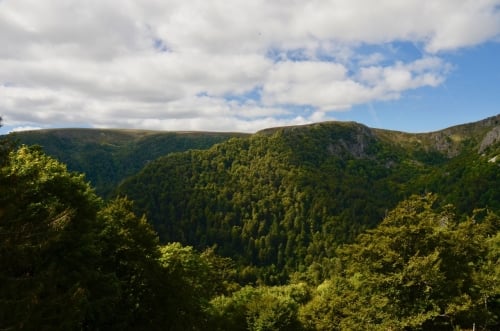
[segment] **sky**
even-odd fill
[[[430,132],[500,114],[500,0],[271,0],[84,0],[0,0],[0,115],[4,121],[0,133],[30,129],[72,127],[99,128],[128,128],[179,131],[225,131],[254,132],[269,127],[304,124],[331,120],[355,121],[371,127],[412,132]]]

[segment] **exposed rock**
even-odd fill
[[[449,158],[454,157],[458,155],[460,151],[458,147],[458,144],[453,140],[451,135],[450,135],[445,132],[439,132],[434,134],[434,146],[436,150],[442,153],[447,155]]]
[[[369,156],[367,151],[370,144],[374,139],[374,135],[371,129],[363,125],[358,125],[355,126],[351,136],[348,138],[340,138],[333,143],[330,143],[327,147],[328,152],[331,154],[338,155],[346,151],[354,157],[357,158],[363,158]]]
[[[480,145],[479,152],[480,153],[484,152],[488,147],[500,141],[500,125],[495,127],[486,134],[482,141]]]

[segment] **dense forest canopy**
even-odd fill
[[[500,195],[497,157],[500,153],[499,118],[491,119],[430,134],[414,135],[376,130],[353,123],[331,123],[267,130],[251,136],[231,137],[207,148],[171,153],[147,163],[143,169],[113,189],[115,195],[106,200],[98,196],[82,174],[69,171],[65,164],[48,155],[38,146],[18,145],[9,138],[0,140],[0,329],[43,330],[316,330],[453,330],[461,329],[496,330],[500,324]],[[73,157],[88,158],[91,152]]]
[[[351,242],[364,230],[375,227],[398,202],[413,194],[440,193],[444,205],[451,202],[463,215],[472,213],[475,208],[487,208],[496,212],[500,212],[500,182],[498,163],[490,162],[492,155],[499,153],[497,141],[488,146],[479,154],[476,146],[485,141],[481,136],[495,128],[495,124],[479,128],[481,135],[468,135],[468,128],[458,128],[447,135],[421,136],[377,131],[355,123],[337,123],[333,122],[300,127],[281,128],[265,131],[247,138],[235,138],[206,150],[191,151],[168,155],[149,163],[140,173],[125,180],[118,192],[135,201],[136,212],[146,214],[164,242],[178,241],[202,249],[216,244],[218,254],[231,257],[245,265],[245,277],[271,284],[285,283],[292,272],[304,270],[311,265],[332,257],[338,244]]]
[[[188,132],[168,132],[140,130],[90,129],[54,129],[50,130],[39,130],[15,133],[11,134],[12,138],[26,145],[41,145],[45,152],[67,165],[69,170],[85,173],[86,179],[90,181],[98,194],[104,197],[109,197],[113,190],[123,179],[136,173],[149,162],[161,156],[174,152],[180,152],[192,149],[206,149],[217,143],[225,141],[233,137],[241,137],[247,135],[236,133]]]

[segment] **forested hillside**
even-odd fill
[[[47,154],[66,164],[69,170],[85,173],[86,177],[92,184],[100,196],[108,196],[123,179],[136,173],[148,162],[166,154],[194,149],[205,149],[215,144],[236,136],[245,136],[244,134],[230,133],[190,132],[169,132],[138,130],[95,129],[53,129],[49,130],[42,130],[19,132],[10,135],[10,139],[17,140],[22,144],[31,145],[41,145]]]
[[[335,122],[265,130],[252,136],[233,137],[209,148],[172,153],[149,162],[140,172],[124,181],[116,190],[116,196],[106,201],[96,194],[83,175],[68,171],[66,165],[45,154],[39,146],[20,146],[8,139],[0,139],[0,330],[298,330],[499,330],[500,324],[500,187],[499,182],[500,116],[483,121],[427,134],[412,134],[372,129],[359,124]]]
[[[500,211],[500,189],[499,164],[491,160],[499,153],[498,118],[434,133],[417,135],[371,129],[355,123],[342,123],[334,122],[266,130],[247,138],[235,138],[204,151],[191,151],[167,156],[150,163],[137,175],[126,180],[120,188],[120,193],[134,200],[137,213],[145,213],[164,242],[178,241],[201,249],[215,245],[218,253],[235,259],[246,268],[240,272],[245,281],[258,280],[271,284],[282,283],[295,271],[302,271],[313,265],[324,266],[323,261],[332,257],[338,244],[351,242],[358,234],[379,224],[390,209],[394,208],[398,202],[414,194],[437,193],[441,195],[443,204],[453,203],[460,214],[470,214],[475,208],[487,208],[496,212]]]

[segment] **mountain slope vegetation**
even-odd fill
[[[285,281],[292,272],[304,270],[314,264],[323,265],[323,260],[332,257],[338,244],[352,242],[358,234],[379,224],[390,209],[394,208],[398,202],[411,195],[432,192],[442,195],[442,204],[453,203],[461,214],[470,214],[475,208],[488,208],[496,212],[500,211],[500,181],[498,163],[490,161],[499,151],[499,138],[490,138],[498,128],[498,117],[476,123],[427,134],[410,134],[372,129],[356,123],[323,123],[304,126],[268,129],[246,138],[234,138],[203,151],[190,151],[168,155],[149,163],[140,173],[127,179],[120,187],[119,193],[134,200],[137,212],[146,214],[164,242],[178,241],[201,249],[215,245],[219,254],[232,257],[247,267],[242,272],[242,277],[273,284]]]
[[[124,181],[116,190],[117,196],[107,201],[97,196],[82,174],[68,171],[64,164],[45,154],[39,146],[19,146],[0,138],[0,329],[43,330],[280,330],[314,331],[325,330],[497,330],[500,326],[500,233],[498,169],[500,131],[498,117],[429,134],[413,134],[373,129],[354,123],[323,123],[305,126],[269,129],[250,136],[235,137],[206,149],[172,153],[149,162],[140,172]]]
[[[215,144],[236,136],[244,136],[244,134],[230,133],[190,132],[169,132],[138,130],[97,129],[51,129],[49,130],[25,131],[11,134],[11,139],[17,139],[19,143],[29,145],[41,145],[47,154],[66,164],[69,170],[85,173],[86,177],[92,184],[100,196],[109,196],[119,182],[125,178],[134,174],[150,161],[172,152],[179,152],[191,149],[205,149]]]

